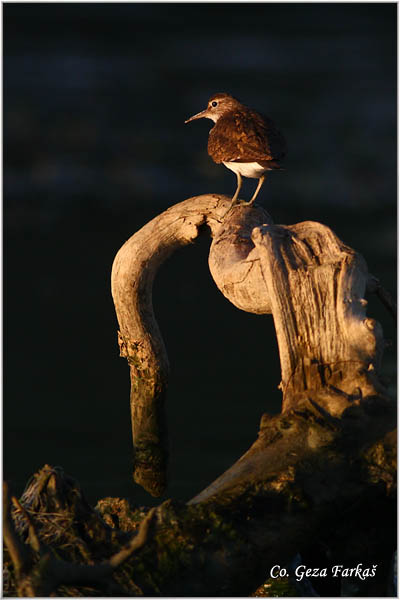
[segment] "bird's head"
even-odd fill
[[[217,93],[209,99],[206,109],[196,114],[185,121],[185,123],[202,118],[208,118],[215,122],[217,122],[220,117],[227,113],[240,107],[241,103],[230,95],[226,93]]]

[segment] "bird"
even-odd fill
[[[232,199],[230,209],[236,204],[242,184],[242,177],[260,179],[255,191],[248,205],[253,204],[264,182],[267,171],[282,169],[281,162],[287,153],[286,141],[271,119],[258,113],[245,105],[228,93],[216,93],[208,101],[206,109],[194,115],[185,121],[186,123],[203,118],[211,119],[215,124],[209,132],[208,145],[208,153],[215,163],[222,164],[236,174],[237,180],[237,187]]]

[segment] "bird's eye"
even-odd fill
[[[216,101],[214,101],[211,103],[212,107],[216,107],[218,104],[218,102]]]

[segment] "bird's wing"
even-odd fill
[[[271,120],[249,110],[245,112],[232,112],[221,117],[210,131],[208,145],[208,153],[216,163],[235,161],[240,162],[253,162],[259,160],[268,160],[279,159],[283,157],[286,149],[283,137],[276,128]]]
[[[258,131],[259,136],[261,132],[261,137],[268,140],[269,151],[273,158],[278,160],[283,158],[287,152],[287,148],[286,141],[281,132],[277,128],[271,119],[267,117],[251,111]]]

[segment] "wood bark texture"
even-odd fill
[[[152,307],[152,285],[158,267],[174,250],[194,241],[201,227],[209,226],[212,237],[209,259],[210,270],[216,284],[227,299],[240,309],[257,314],[273,314],[279,347],[282,373],[283,411],[295,405],[297,397],[312,390],[324,388],[326,402],[331,390],[337,386],[349,397],[370,393],[371,389],[365,371],[378,369],[384,343],[379,323],[366,317],[365,289],[369,276],[365,262],[361,256],[340,241],[328,227],[314,222],[305,222],[290,226],[276,226],[267,212],[260,207],[242,204],[227,212],[229,200],[224,196],[205,195],[189,199],[170,208],[147,224],[124,244],[117,254],[112,268],[112,292],[120,328],[119,335],[120,353],[129,360],[131,383],[131,410],[134,451],[134,480],[154,495],[162,495],[167,483],[168,446],[164,410],[168,373],[168,358]]]
[[[267,578],[272,565],[289,565],[295,554],[336,564],[379,563],[375,581],[355,582],[356,595],[385,596],[396,540],[396,405],[378,376],[384,339],[379,324],[366,316],[365,290],[372,280],[362,257],[340,241],[328,227],[311,221],[290,226],[274,225],[270,216],[260,207],[241,204],[228,211],[230,198],[209,194],[184,201],[154,219],[128,240],[115,257],[112,275],[112,290],[120,329],[119,338],[121,354],[128,359],[131,375],[131,402],[133,437],[136,451],[134,478],[153,494],[159,494],[166,484],[166,432],[163,415],[169,363],[152,308],[152,285],[158,265],[176,248],[192,242],[204,225],[213,235],[208,264],[220,291],[240,309],[259,314],[273,313],[281,361],[283,402],[281,415],[263,415],[256,441],[236,463],[187,504],[168,499],[152,512],[116,498],[105,498],[93,510],[86,502],[78,483],[58,468],[46,466],[32,478],[19,502],[5,491],[4,536],[6,544],[5,575],[7,595],[38,596],[53,592],[58,595],[249,596]],[[334,596],[344,592],[339,586]]]
[[[226,211],[229,202],[213,194],[189,199],[169,209],[151,221],[129,239],[118,252],[113,263],[111,281],[114,302],[120,329],[118,335],[121,355],[127,358],[130,370],[131,388],[130,402],[134,451],[134,480],[152,494],[158,496],[162,494],[166,486],[166,475],[168,451],[167,433],[164,410],[169,365],[164,343],[155,318],[152,303],[152,288],[156,271],[174,250],[193,242],[199,233],[199,228],[207,224],[213,232]]]
[[[369,275],[364,259],[356,252],[341,242],[329,228],[319,223],[304,222],[291,226],[272,226],[254,229],[252,238],[258,251],[264,279],[271,301],[279,348],[282,374],[283,411],[295,405],[300,396],[312,390],[324,388],[328,391],[337,386],[346,398],[369,395],[372,390],[369,379],[364,376],[365,370],[372,371],[379,370],[384,341],[380,324],[366,315],[367,302],[364,296]]]

